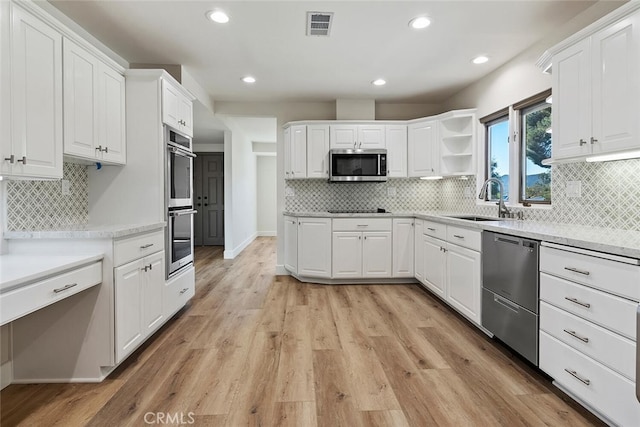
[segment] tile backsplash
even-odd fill
[[[552,206],[546,209],[538,208],[516,208],[524,212],[525,219],[544,222],[552,222],[640,231],[640,158],[622,161],[595,163],[577,163],[554,165],[552,169]],[[497,207],[476,205],[476,185],[475,176],[465,180],[451,178],[440,181],[423,181],[416,179],[389,179],[388,183],[372,184],[330,184],[324,180],[291,180],[286,182],[287,191],[293,190],[294,196],[285,197],[285,209],[291,211],[325,211],[331,209],[373,209],[379,207],[392,211],[408,211],[439,210],[493,216],[497,215]],[[581,197],[568,198],[565,191],[568,181],[581,181],[582,188]],[[388,192],[389,188],[395,188],[396,196],[390,196]]]
[[[62,195],[62,181],[58,180],[48,181],[8,181],[7,186],[7,231],[38,231],[71,228],[88,224],[88,179],[86,166],[72,163],[63,163],[63,180],[69,181],[70,195]]]

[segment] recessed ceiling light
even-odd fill
[[[471,61],[475,64],[482,64],[488,62],[489,58],[486,56],[479,56],[475,58]]]
[[[251,76],[247,76],[242,78],[242,81],[246,83],[255,83],[256,81],[257,80],[253,77]]]
[[[206,14],[207,18],[214,22],[219,23],[225,23],[229,22],[229,16],[224,12],[220,10],[211,10],[213,11],[208,11]]]
[[[409,21],[409,25],[411,28],[418,29],[422,29],[428,27],[431,23],[430,19],[424,16],[418,16],[420,17],[416,17]]]
[[[380,78],[381,79],[377,79],[373,81],[372,80],[372,84],[377,86],[381,86],[386,84],[386,82],[385,80]]]

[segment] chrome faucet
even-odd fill
[[[484,183],[479,194],[479,199],[486,199],[487,192],[489,183],[493,182],[499,184],[499,189],[500,197],[498,201],[498,217],[503,218],[509,218],[511,213],[509,209],[505,206],[503,198],[504,194],[504,187],[502,181],[496,178],[488,178]]]

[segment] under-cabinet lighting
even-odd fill
[[[586,162],[601,162],[619,160],[631,159],[636,158],[640,158],[640,150],[636,151],[633,151],[618,153],[601,155],[588,157],[586,158]]]
[[[224,12],[220,10],[211,10],[213,11],[208,11],[206,14],[207,18],[214,22],[219,23],[225,23],[229,22],[229,16]]]
[[[256,79],[254,77],[250,76],[246,76],[242,78],[242,81],[246,83],[255,83],[256,81]]]
[[[377,86],[381,86],[386,84],[386,81],[383,79],[380,78],[373,81],[372,82],[373,85]]]
[[[420,177],[421,180],[436,180],[443,179],[443,177],[441,176],[426,176],[424,177]]]
[[[414,29],[423,29],[429,26],[431,23],[430,19],[425,16],[420,16],[414,18],[409,21],[409,26]]]
[[[479,56],[475,58],[471,61],[475,64],[481,64],[485,63],[489,61],[489,58],[486,56]]]

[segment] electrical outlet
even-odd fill
[[[581,181],[567,181],[566,187],[565,189],[566,197],[571,198],[580,198],[581,196]]]
[[[295,190],[291,187],[286,187],[285,190],[285,197],[295,197]]]
[[[71,195],[70,182],[69,180],[63,180],[65,179],[61,180],[61,191],[62,195]]]
[[[395,197],[397,193],[396,188],[397,187],[388,187],[387,190],[387,196],[391,197]]]
[[[466,198],[468,199],[472,197],[471,191],[471,187],[469,186],[465,186],[464,189],[464,198]]]

